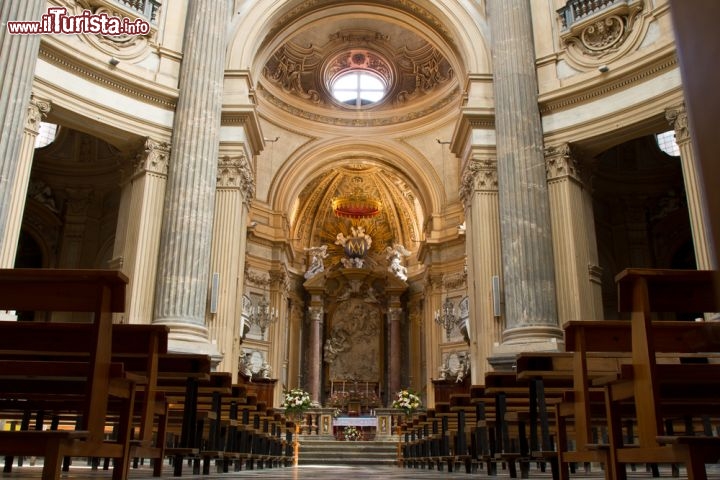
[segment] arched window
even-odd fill
[[[338,101],[349,106],[358,108],[374,104],[383,99],[386,93],[386,84],[376,75],[364,70],[352,70],[338,76],[332,83],[332,93],[334,98]]]

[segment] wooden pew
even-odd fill
[[[641,269],[627,269],[617,276],[619,308],[621,312],[631,311],[632,341],[632,365],[626,367],[619,382],[608,384],[609,416],[615,415],[612,408],[615,401],[625,398],[624,391],[630,388],[636,407],[638,445],[611,450],[612,460],[618,464],[644,462],[685,464],[689,480],[706,479],[705,464],[720,461],[720,437],[663,435],[662,411],[666,404],[683,401],[679,398],[667,398],[666,389],[673,393],[691,392],[694,402],[686,406],[688,414],[699,414],[702,402],[720,405],[720,364],[700,364],[658,365],[656,352],[670,351],[682,354],[691,353],[720,352],[720,322],[653,322],[653,312],[718,312],[720,304],[714,294],[714,276],[712,271]],[[664,345],[659,328],[667,332],[668,346]],[[613,428],[618,424],[611,417],[609,426]]]
[[[124,421],[129,421],[133,406],[135,384],[125,376],[121,365],[111,363],[112,327],[112,312],[124,312],[126,277],[118,271],[94,270],[6,269],[0,272],[0,309],[9,310],[72,312],[93,312],[94,320],[92,324],[93,342],[74,346],[86,356],[88,360],[73,362],[3,362],[3,376],[18,387],[32,384],[33,374],[42,373],[46,379],[64,377],[78,379],[83,378],[84,401],[81,406],[81,419],[78,429],[50,431],[46,430],[0,431],[0,453],[8,455],[35,455],[44,457],[43,479],[59,479],[64,456],[104,456],[118,459],[112,475],[115,480],[124,480],[127,476],[129,449],[128,422],[121,426],[120,437],[117,442],[104,441],[109,396],[114,395],[124,397]],[[3,324],[7,338],[14,325],[8,322]],[[52,328],[48,328],[35,339],[53,335]],[[62,324],[47,324],[59,329]],[[15,390],[19,397],[22,392]]]
[[[166,411],[164,398],[158,396],[156,384],[158,356],[167,352],[168,327],[159,325],[141,325],[113,324],[112,329],[112,361],[115,369],[122,365],[123,377],[131,376],[136,385],[134,411],[128,428],[132,428],[130,441],[131,457],[142,456],[147,458],[162,459],[163,442],[154,443],[153,437]],[[21,322],[0,325],[4,343],[13,351],[3,350],[2,356],[5,360],[5,368],[8,360],[15,362],[33,362],[42,361],[43,369],[48,365],[55,369],[64,362],[88,361],[88,351],[78,351],[77,345],[85,345],[94,341],[91,324],[81,323],[50,324],[43,322]],[[61,378],[62,385],[50,384],[36,385],[37,389],[33,394],[37,399],[25,404],[25,409],[58,415],[66,411],[80,411],[84,400],[78,391],[77,400],[73,402],[67,394],[55,400],[61,388],[68,394],[70,386]],[[108,423],[119,414],[116,403],[111,400],[108,406]],[[0,409],[11,410],[13,403],[0,401]],[[27,348],[16,351],[18,345],[27,344]],[[52,330],[52,335],[44,335],[48,330]],[[24,394],[30,394],[27,386]],[[15,380],[13,388],[18,387]],[[81,384],[85,377],[80,377]]]

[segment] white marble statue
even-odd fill
[[[304,275],[304,278],[307,279],[311,278],[317,274],[324,271],[324,263],[323,259],[328,256],[327,249],[327,245],[324,244],[318,247],[305,248],[304,250],[309,253],[312,257],[310,264],[307,270]]]
[[[403,245],[395,243],[392,247],[386,247],[386,257],[389,261],[388,271],[392,273],[401,280],[406,281],[407,279],[407,268],[402,263],[402,257],[409,257],[411,254]]]

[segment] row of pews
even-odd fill
[[[564,324],[565,352],[531,352],[518,354],[513,371],[487,373],[484,385],[471,386],[469,391],[452,395],[449,400],[416,415],[402,426],[401,463],[407,467],[449,469],[464,467],[468,473],[483,469],[489,476],[506,467],[511,478],[529,478],[531,468],[550,469],[554,479],[568,479],[579,468],[589,469],[592,464],[601,464],[606,478],[623,480],[640,465],[659,476],[659,465],[668,466],[676,477],[683,466],[689,480],[707,479],[706,465],[720,461],[720,322],[659,320],[683,313],[718,312],[720,308],[713,292],[713,272],[644,269],[628,269],[616,276],[620,312],[629,312],[628,320],[572,321]]]
[[[230,373],[212,372],[210,357],[206,355],[168,353],[168,327],[160,325],[113,325],[112,314],[124,311],[127,277],[116,271],[90,270],[9,269],[0,271],[0,310],[47,312],[91,312],[92,322],[0,322],[0,418],[7,427],[0,431],[0,454],[5,456],[4,472],[11,472],[15,457],[20,465],[26,456],[43,457],[42,479],[57,480],[62,472],[70,470],[72,458],[90,458],[94,466],[108,469],[113,462],[113,480],[126,480],[130,469],[147,460],[153,463],[153,476],[160,476],[164,466],[171,465],[175,476],[181,476],[184,463],[192,465],[193,473],[210,473],[212,461],[223,472],[291,465],[293,461],[293,423],[248,392],[244,385],[233,384]]]

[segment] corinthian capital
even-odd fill
[[[33,95],[28,105],[28,107],[25,128],[27,132],[33,135],[37,135],[39,132],[40,124],[47,115],[51,108],[51,103],[46,100],[39,99]]]
[[[217,184],[217,188],[228,189],[239,189],[248,203],[254,198],[255,190],[255,182],[252,170],[246,156],[242,154],[237,156],[224,156],[220,158],[218,163]]]
[[[491,192],[498,192],[497,165],[496,159],[472,157],[469,161],[462,175],[460,189],[460,197],[464,203],[468,204],[472,197],[472,193],[476,191]]]
[[[170,152],[170,145],[166,142],[159,142],[147,137],[143,146],[135,158],[134,171],[135,175],[146,173],[153,173],[165,177],[167,176]]]
[[[685,142],[690,140],[690,136],[688,126],[688,121],[687,112],[684,103],[675,107],[669,108],[665,111],[665,116],[670,125],[675,131],[676,142],[679,143]]]
[[[320,306],[309,306],[308,309],[309,317],[311,322],[322,322],[323,318],[323,308]]]
[[[580,173],[577,161],[574,157],[571,147],[568,143],[546,147],[544,152],[545,156],[547,180],[555,180],[570,177],[580,181]]]

